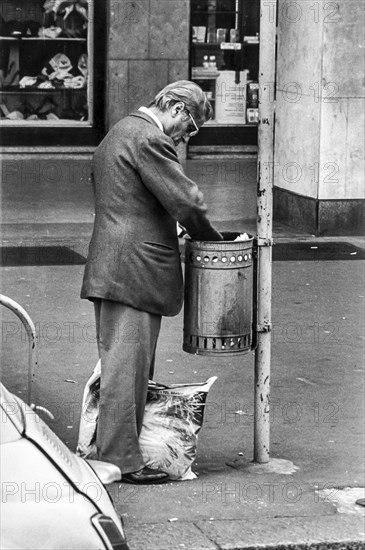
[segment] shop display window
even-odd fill
[[[95,107],[101,99],[100,79],[102,75],[94,57],[95,46],[94,31],[95,10],[97,3],[90,0],[5,0],[0,3],[0,126],[2,142],[14,144],[29,142],[29,138],[35,137],[36,142],[72,144],[77,142],[78,135],[80,143],[87,141],[88,131],[90,143],[100,127],[100,120]]]
[[[257,126],[258,118],[258,76],[259,54],[259,0],[191,0],[191,78],[203,88],[214,109],[214,117],[205,126],[222,127]]]

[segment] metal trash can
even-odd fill
[[[254,237],[250,236],[248,240],[242,241],[186,241],[185,256],[185,290],[184,313],[184,331],[183,350],[189,353],[205,355],[231,355],[251,351],[253,342],[253,301],[254,269],[253,246]]]

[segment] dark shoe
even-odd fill
[[[147,467],[144,468],[138,471],[125,474],[122,475],[121,481],[124,482],[134,484],[160,484],[166,482],[168,478],[168,474],[158,470],[154,470]]]

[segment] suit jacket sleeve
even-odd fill
[[[197,185],[184,174],[175,149],[169,137],[163,136],[150,136],[141,143],[138,158],[138,170],[144,184],[156,197],[173,218],[183,225],[187,230],[191,238],[195,240],[223,240],[222,236],[211,224],[206,216],[207,208],[203,196]]]

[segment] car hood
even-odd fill
[[[83,476],[84,468],[90,469],[77,456],[72,453],[58,437],[38,415],[34,412],[32,408],[5,388],[2,383],[0,386],[0,403],[2,410],[2,423],[7,420],[11,422],[16,428],[21,436],[30,440],[46,453],[53,462],[57,464],[71,481],[80,482]]]
[[[25,438],[41,450],[68,481],[75,491],[84,493],[83,488],[93,486],[99,486],[100,490],[88,492],[87,497],[100,510],[107,511],[111,517],[119,522],[119,518],[115,512],[108,494],[101,481],[92,468],[86,461],[72,453],[68,448],[38,415],[24,402],[6,389],[4,385],[0,383],[0,395],[1,421],[2,427],[9,423],[8,427],[15,428],[20,438]]]

